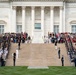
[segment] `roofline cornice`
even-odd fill
[[[55,2],[53,1],[58,2],[56,1],[60,2],[58,1],[65,2],[69,3],[67,2],[71,3],[75,3],[76,1],[76,0],[0,0],[0,2],[11,2],[24,1],[51,1]]]
[[[65,1],[63,0],[10,0],[13,1]]]

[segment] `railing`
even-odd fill
[[[73,58],[75,55],[74,49],[71,38],[68,34],[68,37],[65,37],[65,44],[67,49],[67,52],[70,58],[70,59],[74,59]],[[68,38],[70,40],[66,40]]]

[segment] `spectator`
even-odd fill
[[[25,39],[26,38],[22,37],[22,43],[25,43]]]
[[[74,62],[76,68],[76,57],[73,57],[75,58],[71,61]]]
[[[31,37],[29,35],[28,37],[28,43],[32,42],[31,41]]]
[[[4,55],[2,52],[1,59],[1,66],[5,66]]]

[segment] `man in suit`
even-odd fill
[[[61,61],[63,67],[64,65],[64,58],[62,54]]]
[[[20,42],[18,42],[18,48],[20,51]]]
[[[18,42],[18,49],[20,50],[21,41],[21,37],[19,37]]]
[[[58,49],[58,57],[60,60],[60,46]]]
[[[57,40],[55,40],[55,48],[57,51]]]
[[[13,66],[15,66],[16,58],[16,53],[13,53]]]

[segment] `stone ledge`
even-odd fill
[[[49,69],[49,67],[47,66],[28,66],[27,70],[28,69]]]

